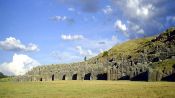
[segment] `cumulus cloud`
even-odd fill
[[[119,20],[116,20],[115,24],[114,22],[114,28],[115,28],[119,31],[123,33],[125,36],[129,37],[129,35],[127,31],[129,29],[125,26],[127,25],[121,22],[123,21]]]
[[[156,32],[160,32],[174,25],[174,22],[171,21],[174,20],[169,17],[174,16],[175,16],[175,14],[172,12],[175,12],[175,5],[174,7],[175,1],[173,0],[112,0],[113,7],[115,7],[112,9],[118,9],[116,10],[122,14],[120,14],[122,18],[123,19],[128,20],[135,24],[136,24],[141,27],[140,28],[136,33],[143,34],[143,33],[148,36],[156,34],[154,33]],[[168,16],[170,21],[169,20],[167,24],[167,20]]]
[[[110,36],[112,37],[108,39],[95,39],[97,40],[89,39],[87,38],[81,41],[77,41],[75,45],[76,45],[76,47],[68,46],[63,50],[65,51],[53,51],[50,55],[56,59],[58,63],[68,63],[80,61],[84,60],[85,55],[88,58],[95,56],[101,52],[102,52],[109,49],[115,45],[116,44],[121,42],[117,37],[116,35],[112,35],[114,36]],[[85,44],[86,43],[88,44]]]
[[[138,16],[143,17],[148,17],[151,11],[152,9],[153,11],[153,7],[152,4],[150,4],[144,5],[142,2],[142,0],[127,0],[126,7],[128,9],[131,11],[134,11],[129,13],[131,13]]]
[[[89,49],[86,50],[84,49],[80,46],[77,46],[76,48],[78,51],[80,55],[85,56],[94,56],[96,54],[92,53],[93,52]]]
[[[129,21],[128,22],[128,27],[130,31],[128,31],[132,33],[133,32],[139,34],[144,34],[144,30],[137,24],[133,23]]]
[[[63,40],[80,40],[84,39],[84,36],[82,35],[69,35],[71,34],[67,35],[62,34],[61,37]]]
[[[103,10],[102,8],[103,13],[108,15],[111,14],[112,14],[113,10],[110,5],[107,5]]]
[[[131,38],[135,38],[136,37],[137,39],[137,34],[143,34],[141,35],[145,34],[145,32],[142,27],[137,24],[130,21],[127,21],[126,24],[122,23],[122,21],[121,20],[117,20],[114,24],[114,26],[117,30],[121,32],[127,37]]]
[[[23,75],[28,71],[32,69],[32,68],[37,66],[41,64],[37,61],[26,55],[22,54],[15,54],[14,53],[13,58],[11,62],[8,62],[0,64],[0,72],[2,72],[7,75]]]
[[[146,2],[148,3],[145,3],[144,0],[113,0],[114,4],[116,4],[118,7],[119,5],[119,7],[126,16],[133,18],[138,18],[136,17],[143,18],[149,18],[147,17],[151,16],[152,13],[154,9],[154,6],[150,3]]]
[[[20,52],[21,51],[26,52],[35,51],[39,51],[39,50],[38,46],[32,43],[30,43],[27,45],[22,44],[21,41],[13,37],[9,37],[7,38],[3,41],[0,41],[0,48],[4,49],[2,50],[11,51],[15,51]]]
[[[81,44],[79,46],[81,47],[77,47],[79,51],[80,50],[85,50],[87,53],[87,50],[91,50],[94,55],[97,54],[102,51],[107,50],[111,48],[118,43],[122,42],[118,39],[117,40],[117,36],[116,35],[112,35],[114,36],[111,36],[111,38],[107,39],[102,38],[104,39],[95,39],[97,40],[88,39],[84,40],[78,44]],[[89,44],[84,44],[84,43],[88,43]]]
[[[127,29],[125,24],[121,22],[123,21],[119,20],[116,20],[115,24],[114,22],[114,27],[120,30],[121,31],[125,32]]]

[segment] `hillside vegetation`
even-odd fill
[[[144,53],[148,55],[150,54],[151,56],[151,53],[148,53],[153,51],[156,52],[156,48],[159,47],[160,52],[162,50],[161,48],[165,49],[162,51],[166,51],[165,47],[166,48],[170,48],[172,44],[174,47],[175,43],[175,27],[171,27],[165,31],[160,33],[160,35],[156,36],[148,37],[144,38],[140,38],[132,40],[130,40],[126,42],[118,44],[114,46],[110,49],[108,51],[104,51],[104,53],[102,53],[97,56],[90,59],[89,60],[91,63],[94,59],[98,59],[101,62],[106,62],[102,60],[104,60],[113,58],[118,59],[124,58],[127,59],[131,57],[134,59],[138,59],[140,55],[140,53]],[[104,55],[105,54],[107,55]]]

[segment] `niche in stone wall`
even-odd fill
[[[89,74],[85,74],[84,79],[85,80],[91,80],[91,73],[87,73]]]
[[[172,67],[173,71],[172,69],[172,73],[170,72],[168,72],[169,74],[168,75],[166,74],[166,76],[163,76],[161,80],[164,81],[175,81],[175,63]],[[165,69],[163,72],[164,74],[167,73],[167,72],[165,72]],[[170,73],[171,73],[172,74],[170,74]]]
[[[175,81],[175,73],[171,74],[167,76],[162,78],[161,80],[164,81]]]
[[[123,75],[119,78],[117,79],[120,80],[129,80],[130,79],[129,75],[123,74],[125,75]]]
[[[73,74],[72,79],[73,80],[77,80],[77,74]]]
[[[42,78],[40,78],[40,81],[42,81]]]
[[[107,80],[107,73],[101,73],[103,74],[98,74],[97,76],[97,80]]]
[[[66,75],[63,75],[62,80],[66,80]]]
[[[52,76],[52,81],[54,81],[55,77],[54,78],[54,73]]]
[[[135,74],[133,78],[130,79],[133,81],[147,81],[148,79],[148,72],[146,71],[138,74]]]

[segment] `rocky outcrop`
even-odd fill
[[[16,77],[14,78],[18,81],[43,81],[66,80],[121,80],[144,81],[175,81],[175,28],[171,28],[166,31],[162,33],[158,36],[154,38],[141,39],[135,40],[132,42],[127,42],[122,45],[118,46],[115,47],[108,51],[105,51],[104,53],[83,62],[74,63],[68,64],[64,64],[48,65],[36,67],[31,70],[24,75]],[[128,45],[133,44],[133,43],[138,46],[134,48],[129,49],[124,45]]]

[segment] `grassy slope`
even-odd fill
[[[52,81],[48,82],[1,82],[0,85],[0,98],[28,98],[175,98],[175,86],[173,82],[140,82],[120,81],[55,81],[51,82]]]
[[[143,48],[143,47],[146,43],[150,41],[154,38],[156,37],[148,37],[146,38],[141,38],[133,40],[130,40],[126,42],[119,44],[113,47],[109,50],[108,51],[108,56],[106,57],[103,56],[103,53],[102,53],[97,56],[90,59],[88,60],[91,61],[92,61],[98,58],[99,61],[102,62],[106,60],[106,58],[110,58],[114,57],[120,59],[121,59],[121,57],[127,58],[128,56],[132,56],[133,58],[133,59],[138,57],[139,54],[138,51]]]
[[[143,38],[132,40],[126,42],[115,46],[109,50],[109,56],[115,55],[116,56],[120,56],[120,54],[123,54],[124,56],[131,55],[131,56],[136,54],[139,49],[146,43],[152,40],[153,38],[154,37],[149,37],[147,38]]]
[[[154,39],[155,39],[156,36],[149,37],[145,38],[141,38],[133,40],[128,41],[121,44],[117,45],[113,47],[108,51],[109,53],[109,57],[114,55],[115,56],[120,56],[122,54],[125,56],[131,55],[132,56],[138,55],[137,54],[139,50],[143,50],[143,48],[147,50],[151,47],[153,46],[151,45],[156,45],[160,46],[165,43],[164,41],[166,40],[168,35],[172,35],[174,30],[175,30],[175,27],[171,27],[173,28],[170,28],[160,34],[159,36],[160,38],[160,35],[163,40],[161,41],[157,41],[153,43],[155,44],[148,45],[147,43]]]
[[[95,61],[97,59],[101,62],[105,62],[106,58],[114,58],[118,59],[125,58],[127,59],[128,56],[130,56],[134,59],[138,59],[139,54],[140,55],[139,51],[140,52],[144,50],[155,50],[155,48],[156,46],[163,47],[167,44],[164,42],[167,38],[168,35],[172,35],[174,30],[175,30],[175,27],[171,27],[173,28],[170,28],[163,32],[158,36],[154,36],[145,38],[141,38],[133,40],[130,40],[126,42],[119,44],[113,47],[109,50],[106,52],[108,52],[108,56],[104,56],[103,57],[104,53],[102,53],[97,56],[90,59],[88,60],[91,62]],[[160,41],[156,41],[150,44],[149,43],[153,41],[150,41],[156,38],[156,37],[160,37],[164,40]]]

